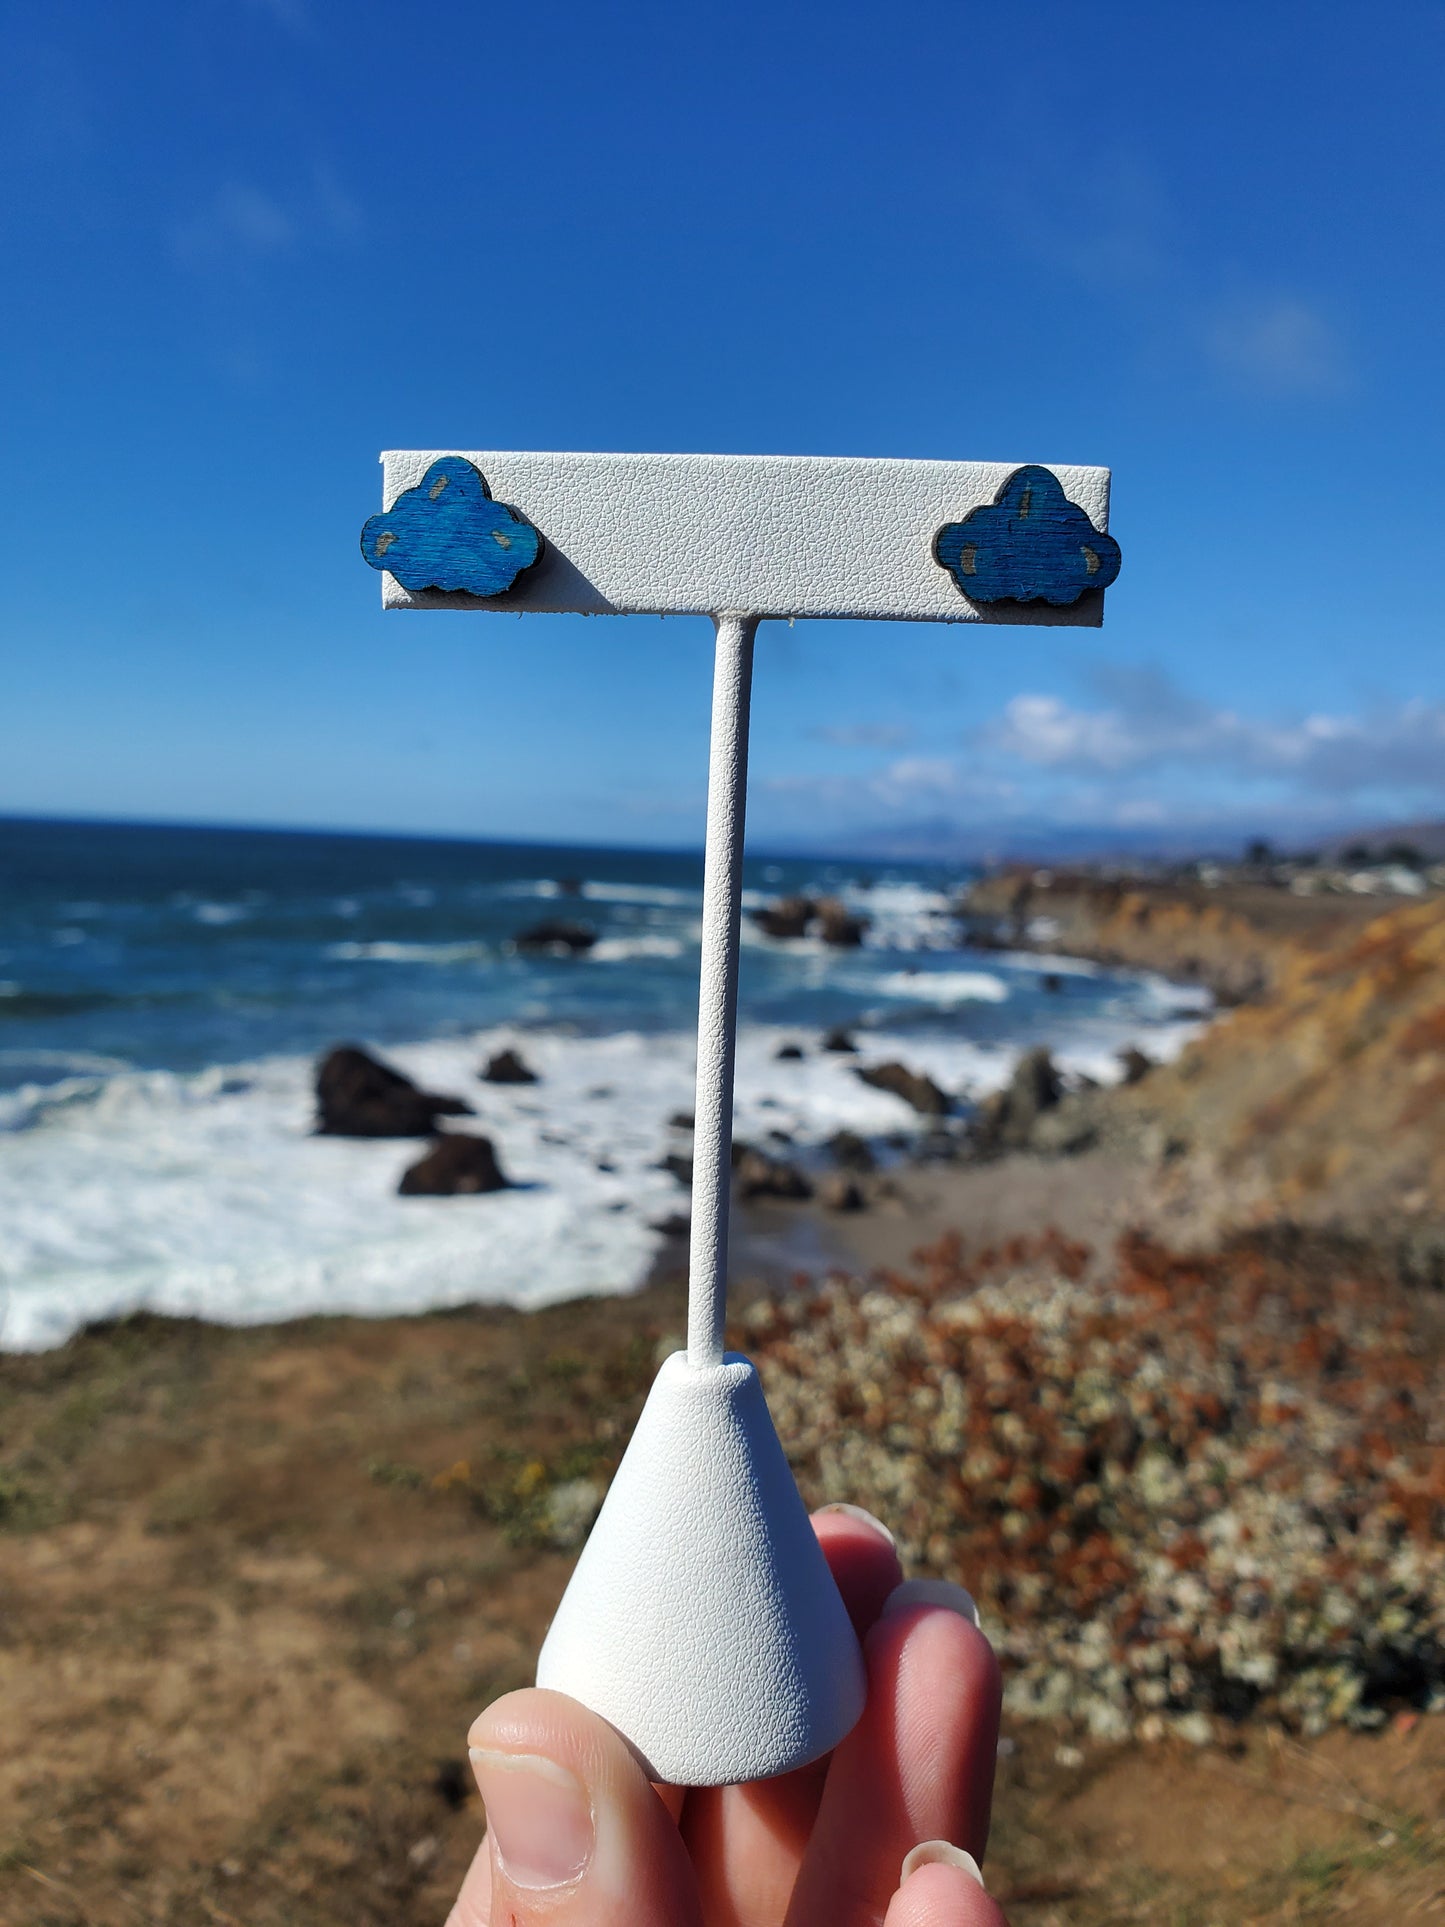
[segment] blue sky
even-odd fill
[[[941,839],[1052,823],[1219,835],[1445,813],[1445,659],[1440,626],[1442,365],[1445,10],[1438,5],[1102,5],[639,4],[548,0],[508,10],[456,0],[405,10],[361,0],[203,0],[131,7],[59,0],[9,14],[0,101],[5,588],[0,624],[0,810],[667,843],[701,838],[711,634],[703,622],[384,615],[356,535],[378,504],[380,448],[470,446],[837,453],[1110,464],[1123,566],[1102,631],[766,624],[758,641],[751,832],[772,844]]]

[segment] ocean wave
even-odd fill
[[[366,941],[346,940],[327,946],[324,954],[332,960],[435,964],[444,965],[485,959],[492,954],[490,946],[480,941],[441,943],[407,942],[386,940]]]
[[[989,952],[1000,964],[1032,971],[1042,975],[1069,976],[1081,978],[1093,978],[1104,974],[1102,966],[1090,960],[1024,950]]]
[[[224,927],[244,920],[251,915],[251,906],[246,904],[213,902],[203,901],[192,906],[192,914],[195,921],[207,926]]]
[[[671,1142],[670,1116],[692,1108],[695,1042],[691,1032],[578,1037],[510,1028],[389,1050],[388,1057],[425,1087],[464,1095],[477,1111],[457,1127],[489,1134],[516,1189],[477,1199],[401,1199],[395,1189],[420,1144],[314,1137],[311,1061],[287,1057],[216,1067],[197,1074],[128,1071],[26,1089],[0,1100],[1,1295],[8,1303],[0,1344],[11,1350],[46,1349],[89,1321],[142,1309],[241,1324],[329,1312],[386,1315],[478,1301],[528,1305],[629,1290],[644,1282],[661,1239],[653,1225],[686,1206],[686,1194],[658,1163]],[[863,1084],[851,1059],[810,1047],[802,1060],[778,1060],[779,1043],[798,1039],[796,1027],[746,1026],[739,1037],[736,1123],[741,1140],[783,1132],[805,1151],[842,1127],[880,1140],[926,1127],[900,1098]],[[955,1039],[904,1038],[868,1032],[864,1062],[901,1058],[965,1099],[1006,1083],[1018,1051]],[[505,1045],[521,1050],[541,1081],[516,1087],[480,1084],[477,1066]]]
[[[590,962],[619,963],[645,959],[674,959],[684,955],[687,947],[681,939],[654,935],[632,937],[601,938],[587,953]]]
[[[0,1049],[0,1068],[32,1065],[49,1069],[66,1070],[79,1074],[107,1075],[125,1071],[132,1067],[125,1059],[90,1052],[37,1047],[31,1048]]]
[[[881,881],[865,887],[854,885],[845,886],[838,894],[848,903],[861,909],[871,908],[878,916],[911,917],[949,915],[952,907],[950,898],[943,892],[922,884],[910,881]]]
[[[581,886],[581,896],[589,901],[623,904],[650,905],[665,908],[695,907],[701,900],[701,890],[648,885],[587,880]]]
[[[879,993],[892,997],[952,1007],[968,1001],[998,1003],[1006,1002],[1010,995],[1009,987],[999,978],[988,973],[971,971],[915,971],[904,970],[890,972],[877,981],[876,989]]]

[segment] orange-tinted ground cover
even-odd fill
[[[478,1313],[373,1323],[339,1320],[237,1332],[148,1320],[84,1335],[59,1353],[0,1360],[0,1921],[27,1927],[439,1923],[482,1824],[463,1761],[466,1724],[488,1697],[524,1681],[573,1555],[553,1542],[575,1537],[682,1310],[677,1292],[659,1288],[629,1302],[563,1307],[532,1317]],[[1407,1691],[1382,1700],[1383,1728],[1295,1737],[1267,1721],[1264,1694],[1240,1723],[1210,1712],[1212,1742],[1098,1740],[1078,1718],[1010,1717],[989,1873],[1018,1927],[1066,1923],[1434,1919],[1445,1894],[1445,1719],[1414,1716]],[[1112,1435],[1103,1412],[1079,1449],[1060,1435],[1036,1446],[1029,1390],[1065,1424],[1070,1388],[1038,1334],[1043,1291],[1067,1309],[1084,1279],[1073,1248],[1055,1243],[970,1266],[959,1252],[936,1253],[912,1284],[884,1296],[899,1322],[893,1353],[922,1343],[914,1389],[971,1333],[965,1390],[991,1415],[980,1444],[963,1419],[964,1455],[986,1448],[1000,1460],[927,1492],[854,1492],[899,1521],[920,1567],[965,1567],[1017,1677],[1050,1610],[1036,1577],[1129,1648],[1122,1599],[1141,1583],[1138,1552],[1093,1548],[1114,1500],[1064,1490]],[[1087,1312],[1088,1345],[1136,1359],[1126,1398],[1136,1465],[1159,1436],[1189,1464],[1200,1439],[1224,1436],[1245,1484],[1224,1499],[1244,1507],[1250,1486],[1273,1492],[1316,1404],[1359,1456],[1370,1504],[1400,1508],[1380,1555],[1413,1541],[1408,1482],[1420,1472],[1418,1415],[1358,1390],[1331,1364],[1336,1330],[1413,1369],[1422,1338],[1414,1301],[1380,1281],[1322,1276],[1325,1314],[1264,1255],[1201,1272],[1149,1247],[1126,1252],[1115,1300]],[[1244,1319],[1233,1403],[1209,1371],[1182,1405],[1149,1385],[1147,1333],[1208,1359],[1222,1321]],[[882,1318],[869,1297],[845,1293],[793,1321],[752,1317],[784,1423],[800,1395],[786,1391],[783,1333]],[[847,1431],[907,1456],[888,1431],[935,1421],[914,1399],[882,1419],[864,1371],[843,1406]],[[1175,1577],[1209,1581],[1209,1521],[1181,1518],[1164,1560]],[[1028,1422],[1012,1447],[993,1422],[1011,1403]],[[822,1450],[801,1437],[804,1478],[814,1481]],[[1050,1483],[1064,1496],[1042,1537]],[[998,1295],[1017,1277],[1017,1309]],[[946,1530],[935,1504],[959,1509]]]

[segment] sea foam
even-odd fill
[[[399,1198],[396,1183],[423,1145],[313,1136],[310,1061],[283,1056],[186,1075],[158,1071],[82,1076],[22,1087],[0,1100],[0,1225],[0,1349],[33,1351],[57,1345],[83,1324],[142,1309],[241,1325],[319,1313],[393,1314],[475,1302],[533,1307],[578,1296],[622,1293],[643,1283],[661,1243],[660,1221],[687,1208],[687,1194],[659,1161],[688,1142],[668,1121],[693,1107],[694,1044],[690,1034],[625,1034],[588,1038],[506,1029],[398,1048],[387,1056],[425,1087],[464,1095],[477,1111],[455,1127],[490,1134],[514,1189],[478,1198]],[[737,1135],[776,1145],[778,1133],[805,1152],[842,1127],[876,1139],[914,1133],[924,1124],[899,1098],[862,1083],[854,1064],[898,1057],[972,1099],[1006,1082],[1017,1051],[958,1040],[866,1034],[861,1059],[810,1049],[802,1060],[778,1060],[778,1046],[798,1031],[750,1025],[738,1041]],[[1099,1077],[1114,1075],[1117,1040],[1103,1030],[1058,1053],[1066,1069]],[[487,1086],[476,1075],[487,1056],[507,1045],[519,1049],[540,1076],[535,1086]],[[1147,1040],[1154,1055],[1171,1055],[1198,1026],[1187,1021],[1160,1024]]]

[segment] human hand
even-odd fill
[[[857,1726],[825,1760],[775,1779],[719,1789],[655,1788],[615,1728],[565,1695],[533,1688],[503,1696],[473,1724],[468,1743],[490,1826],[446,1927],[879,1927],[1008,1927],[976,1873],[987,1838],[999,1725],[1000,1681],[996,1660],[961,1589],[926,1580],[905,1585],[891,1539],[866,1513],[834,1507],[815,1515],[814,1527],[864,1647],[868,1670],[867,1706]]]

